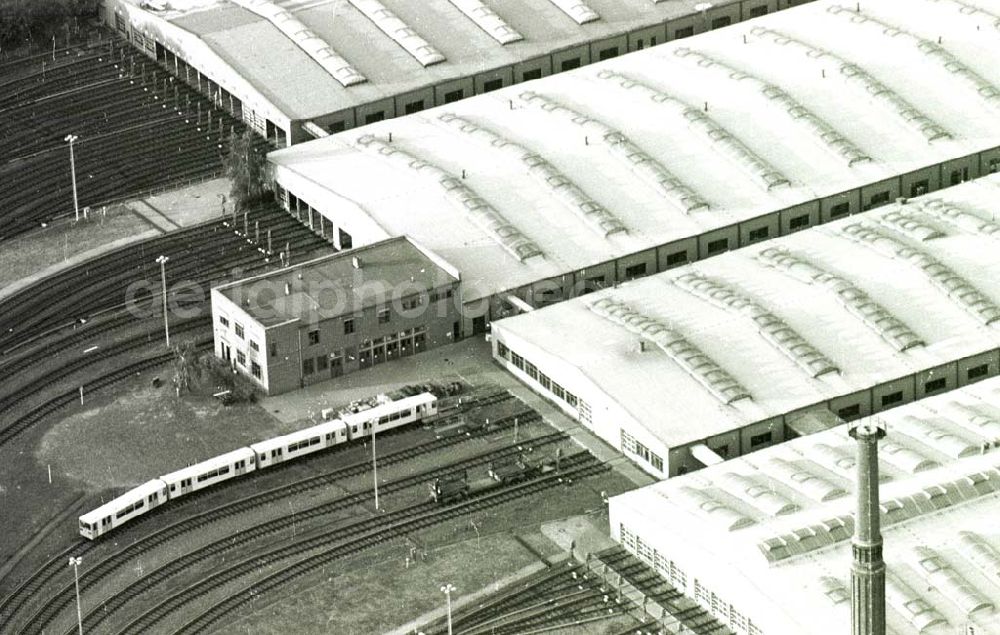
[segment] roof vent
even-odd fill
[[[361,267],[361,260],[358,256],[354,256],[353,258],[352,256],[352,264],[355,269],[360,269]]]

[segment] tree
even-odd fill
[[[201,359],[193,342],[186,341],[178,345],[172,347],[175,357],[174,363],[175,373],[174,381],[176,386],[189,392],[192,390],[192,385],[197,382],[201,374]]]
[[[246,128],[242,133],[238,134],[234,131],[230,136],[229,145],[229,152],[224,159],[225,172],[232,181],[230,195],[237,212],[245,210],[265,200],[271,194],[267,178],[267,168],[266,155],[260,141],[250,129]]]
[[[97,14],[98,0],[0,0],[0,50],[14,49],[24,45],[34,43],[45,44],[55,35],[64,35],[72,24],[77,24],[79,19],[92,17]]]

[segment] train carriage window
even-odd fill
[[[674,37],[677,39],[689,37],[694,34],[694,26],[686,26],[688,27],[679,28],[675,30]]]
[[[502,79],[497,79],[489,80],[484,82],[483,87],[483,92],[485,93],[494,91],[499,89],[503,87]]]
[[[457,90],[451,91],[444,94],[444,104],[452,103],[460,100],[464,97],[462,88]]]
[[[526,71],[522,74],[522,81],[528,81],[542,78],[542,68],[537,68]]]
[[[713,19],[711,23],[711,28],[716,29],[724,27],[730,25],[732,21],[729,16],[722,16]]]
[[[977,379],[988,375],[989,371],[989,367],[988,364],[983,364],[978,366],[969,368],[967,372],[967,379],[970,380]]]
[[[763,16],[768,13],[768,9],[766,5],[759,6],[750,8],[748,14],[750,18],[753,18]]]

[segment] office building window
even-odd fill
[[[377,313],[378,319],[378,324],[386,324],[390,322],[390,309],[379,309]]]
[[[245,354],[241,351],[237,351],[237,362],[242,366],[246,366],[246,358]]]
[[[551,390],[551,381],[549,377],[540,371],[538,380],[540,385],[546,390]]]
[[[257,342],[251,340],[249,343],[250,348],[254,351],[260,352],[259,351],[259,347],[257,343]]]
[[[251,372],[253,377],[260,379],[261,377],[261,369],[260,365],[256,362],[251,362]]]
[[[314,373],[314,360],[311,358],[307,359],[304,359],[302,363],[303,375],[310,375]]]
[[[514,366],[522,371],[524,367],[524,361],[523,357],[511,351],[511,361]]]
[[[326,370],[328,367],[328,358],[326,355],[316,356],[316,366],[318,371]]]
[[[244,338],[244,329],[242,325],[238,323],[235,323],[234,329],[237,336],[238,337],[242,339]]]
[[[220,315],[219,320],[220,322],[223,326],[229,328],[230,324],[229,320],[225,317]]]
[[[309,345],[314,345],[319,344],[320,340],[320,331],[317,329],[308,332],[308,341]]]
[[[354,320],[350,318],[344,319],[343,324],[343,334],[350,334],[355,332]]]
[[[504,359],[509,359],[509,348],[502,342],[498,342],[498,356]]]
[[[524,370],[527,375],[533,380],[537,380],[538,376],[538,372],[537,367],[533,364],[525,360],[524,365]]]
[[[269,347],[269,351],[270,357],[276,357],[277,355],[277,345],[275,342],[271,342]]]

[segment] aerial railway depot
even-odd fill
[[[361,245],[399,234],[406,234],[453,263],[466,277],[464,335],[484,333],[490,321],[590,291],[699,260],[974,179],[1000,170],[1000,131],[995,114],[998,81],[983,61],[997,55],[997,39],[968,20],[939,21],[935,10],[906,12],[875,3],[856,20],[833,2],[817,2],[683,41],[671,42],[619,58],[270,153],[279,204],[312,228],[319,228],[335,245]]]
[[[1000,4],[995,0],[736,1],[626,0],[104,0],[99,9],[111,40],[74,44],[68,23],[65,48],[0,64],[0,150],[26,155],[0,161],[10,199],[1,223],[28,244],[69,207],[140,197],[142,185],[229,172],[235,185],[213,221],[171,232],[171,209],[161,213],[163,237],[112,250],[0,298],[0,535],[0,632],[372,632],[774,635],[847,631],[902,634],[998,633],[997,449],[1000,445],[1000,228],[993,212],[1000,194]],[[180,298],[191,282],[211,288],[211,304]]]

